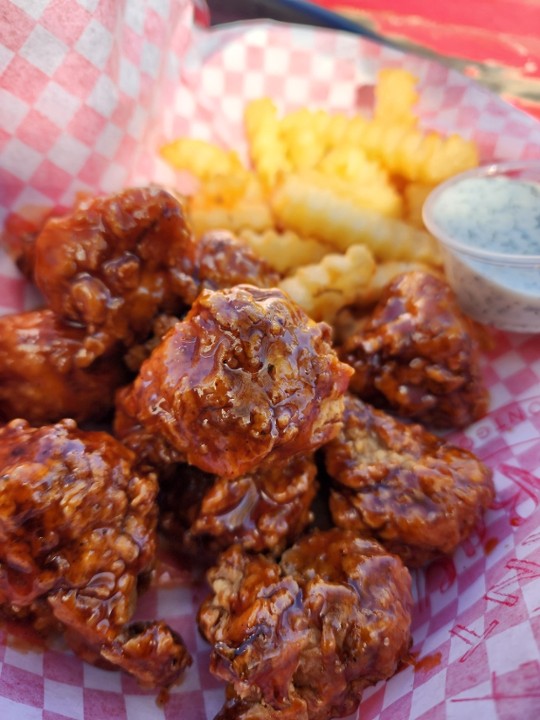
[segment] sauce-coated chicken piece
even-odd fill
[[[187,465],[180,466],[160,479],[161,528],[172,543],[180,545],[184,549],[198,554],[205,551],[216,552],[236,543],[253,552],[269,552],[276,556],[298,538],[313,518],[311,507],[317,488],[315,463],[311,457],[297,456],[283,466],[275,466],[253,472],[231,480],[214,476]]]
[[[113,410],[115,390],[129,381],[130,377],[124,364],[119,348],[111,351],[105,356],[97,359],[88,367],[79,367],[75,358],[83,348],[85,337],[85,329],[62,323],[49,308],[0,317],[0,419],[6,421],[16,418],[23,418],[34,424],[54,422],[63,418],[72,418],[80,422],[101,420]]]
[[[181,203],[175,196],[157,187],[127,189],[115,195],[82,200],[69,215],[48,220],[36,240],[34,279],[51,309],[64,321],[79,324],[87,329],[84,350],[78,354],[78,363],[86,366],[119,341],[127,345],[148,336],[154,316],[160,312],[177,314],[185,302],[196,294],[191,256],[194,241],[187,227]]]
[[[398,276],[388,285],[372,314],[362,328],[344,342],[339,351],[341,359],[356,370],[350,385],[351,391],[377,406],[391,409],[400,415],[439,427],[463,427],[483,416],[488,408],[488,393],[482,379],[479,363],[479,347],[472,322],[461,312],[452,291],[445,281],[427,272],[413,271]]]
[[[30,208],[23,208],[24,216],[16,212],[9,214],[6,218],[3,230],[0,236],[1,243],[24,277],[32,281],[34,273],[35,261],[35,245],[37,237],[49,218],[62,215],[66,212],[66,208],[39,207],[35,206]]]
[[[139,371],[142,364],[151,354],[154,349],[159,345],[165,335],[180,319],[176,316],[164,314],[159,314],[153,319],[151,333],[144,342],[133,344],[128,348],[124,357],[125,364],[134,375]]]
[[[0,429],[0,606],[5,613],[30,619],[37,629],[44,631],[60,625],[68,642],[79,655],[90,662],[108,663],[131,673],[143,686],[166,687],[177,682],[191,659],[180,638],[165,623],[155,622],[129,625],[136,603],[138,581],[151,571],[155,559],[157,510],[156,505],[157,482],[155,475],[136,472],[134,454],[105,432],[80,431],[73,420],[65,420],[55,425],[32,428],[24,420],[15,420]]]
[[[172,328],[142,367],[136,380],[118,393],[114,432],[140,456],[159,467],[175,462],[185,462],[222,477],[235,478],[250,472],[262,463],[266,467],[287,461],[295,455],[308,454],[334,437],[340,430],[344,396],[352,370],[339,361],[332,346],[329,326],[311,321],[301,308],[278,289],[262,289],[247,285],[239,285],[227,290],[202,292],[183,321]]]
[[[202,289],[216,290],[229,288],[235,285],[245,283],[261,287],[271,287],[277,285],[280,277],[265,261],[257,256],[246,243],[242,242],[229,232],[224,230],[212,230],[200,237],[193,246],[190,256],[194,283],[192,296],[186,296],[186,300],[191,304]],[[142,363],[159,343],[165,334],[180,318],[160,313],[153,321],[150,337],[143,343],[132,345],[126,354],[125,361],[130,369],[137,372]]]
[[[193,264],[195,268],[199,291],[203,289],[217,290],[229,288],[239,284],[250,284],[259,287],[270,287],[277,286],[281,276],[267,262],[256,254],[247,243],[243,242],[227,230],[211,230],[201,236],[195,244],[194,259]]]
[[[330,497],[330,508],[335,524],[376,538],[391,552],[398,554],[409,567],[420,566],[440,556],[453,553],[460,542],[469,535],[495,496],[491,470],[470,452],[438,438],[419,425],[406,424],[364,403],[356,397],[347,396],[344,417],[344,424],[339,436],[324,448],[326,468],[333,481]]]
[[[242,700],[229,692],[230,697],[228,697],[224,705],[213,720],[311,720],[307,715],[307,710],[304,702],[298,698],[293,699],[286,707],[275,708],[263,701],[259,702],[251,702],[248,700]]]
[[[359,537],[356,533],[335,528],[327,531],[316,531],[304,537],[284,553],[279,564],[264,556],[252,556],[236,545],[225,551],[207,575],[213,592],[198,611],[199,628],[212,646],[211,672],[230,684],[232,698],[218,717],[223,720],[230,718],[286,719],[321,720],[346,715],[355,711],[365,687],[392,676],[409,649],[412,599],[410,575],[398,557],[388,554],[377,542]]]

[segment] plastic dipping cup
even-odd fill
[[[485,324],[513,332],[540,333],[540,160],[492,164],[462,173],[439,185],[428,197],[423,208],[423,217],[427,228],[439,241],[442,248],[446,274],[463,310],[473,318]]]

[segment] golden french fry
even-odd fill
[[[290,175],[276,189],[271,198],[272,208],[277,221],[283,229],[290,229],[301,235],[314,237],[343,252],[352,245],[365,244],[378,260],[412,260],[440,265],[440,253],[437,241],[429,234],[398,219],[385,217],[375,211],[361,207],[352,199],[338,195],[330,188],[316,185],[301,177]]]
[[[247,172],[236,172],[212,177],[201,183],[198,192],[196,193],[199,204],[205,204],[210,207],[218,206],[231,207],[249,194],[253,195],[254,188],[253,183],[257,183],[256,178]],[[259,191],[259,196],[262,200],[262,195]]]
[[[299,268],[295,273],[280,282],[280,288],[294,300],[316,321],[323,320],[330,323],[341,308],[353,302],[362,287],[370,282],[376,266],[375,261],[369,249],[361,245],[356,245],[349,248],[345,254],[331,253],[325,256],[319,263]]]
[[[390,217],[400,217],[403,212],[403,199],[392,182],[388,173],[377,161],[369,160],[364,152],[359,148],[342,145],[330,151],[322,160],[314,171],[310,171],[301,174],[312,183],[327,186],[339,194],[354,199],[360,206],[372,209]]]
[[[456,173],[476,167],[479,162],[479,154],[476,144],[457,135],[443,136],[434,132],[425,132],[409,124],[381,122],[377,119],[369,120],[360,116],[355,116],[348,123],[343,133],[340,143],[363,149],[369,158],[378,160],[391,173],[412,181],[434,184],[441,182]]]
[[[177,170],[184,170],[191,173],[201,180],[206,181],[218,175],[226,175],[240,172],[244,169],[241,161],[237,153],[231,150],[226,150],[214,144],[201,140],[190,138],[180,138],[167,144],[160,148],[160,155]]]
[[[425,134],[418,130],[392,126],[382,132],[380,136],[380,145],[376,148],[377,156],[381,158],[389,170],[410,180],[431,184],[437,184],[447,179],[454,174],[476,167],[479,162],[478,150],[474,142],[466,140],[459,136],[450,136],[446,138],[434,132]]]
[[[272,217],[267,205],[251,205],[247,203],[240,203],[235,207],[218,207],[201,209],[189,207],[188,212],[189,222],[195,236],[199,237],[210,230],[224,229],[237,234],[248,228],[256,232],[263,232],[272,226]]]
[[[264,186],[268,188],[273,187],[278,177],[283,173],[288,172],[291,168],[287,155],[286,147],[280,132],[280,125],[275,104],[268,98],[261,98],[247,103],[244,115],[244,120],[251,158],[253,165]]]
[[[252,229],[243,229],[238,236],[247,243],[258,255],[264,259],[276,270],[283,275],[287,275],[302,266],[319,262],[323,257],[331,251],[329,246],[315,239],[301,236],[292,231],[280,232],[274,229],[265,229],[262,233]]]
[[[238,173],[233,173],[227,176],[217,176],[200,185],[199,191],[189,197],[187,203],[188,214],[191,226],[196,236],[212,229],[226,229],[236,233],[246,228],[259,232],[273,227],[273,217],[264,193],[257,176],[253,173],[245,171]]]
[[[321,137],[324,126],[324,116],[310,111],[304,107],[283,117],[280,123],[280,132],[285,146],[288,159],[292,170],[302,170],[313,168],[321,159],[325,151],[325,147]]]
[[[326,121],[322,135],[325,147],[329,150],[340,144],[347,130],[351,121],[350,117],[343,113],[335,113],[333,114],[327,114]]]
[[[375,88],[375,99],[374,118],[381,123],[400,124],[409,126],[417,124],[417,117],[413,109],[418,99],[418,94],[416,89],[417,79],[413,74],[402,68],[384,68],[378,72]]]
[[[380,185],[390,183],[389,175],[379,161],[369,159],[364,151],[356,146],[342,143],[329,151],[317,165],[317,170],[328,176],[340,178],[344,180],[359,183],[374,183]]]

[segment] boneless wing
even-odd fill
[[[178,465],[160,478],[160,525],[167,537],[184,551],[198,554],[206,552],[214,553],[236,543],[253,552],[268,552],[276,556],[298,538],[313,519],[311,507],[318,485],[316,479],[317,469],[312,456],[295,456],[288,463],[254,471],[234,479],[229,479],[207,474],[189,465]]]
[[[31,620],[37,629],[45,632],[60,626],[69,644],[85,660],[124,669],[145,686],[166,687],[178,681],[191,659],[179,636],[161,621],[129,624],[134,611],[139,580],[147,576],[153,566],[156,548],[156,504],[157,482],[154,475],[136,472],[134,455],[106,432],[80,431],[73,420],[65,420],[55,425],[32,428],[24,420],[15,420],[0,429],[0,470],[2,489],[0,496],[0,605],[5,613]]]
[[[199,292],[203,289],[217,290],[229,288],[239,284],[248,284],[260,287],[276,287],[281,277],[265,260],[257,255],[248,244],[242,241],[229,231],[223,230],[210,230],[197,239],[194,248],[193,264],[195,269]]]
[[[401,416],[436,426],[450,428],[464,427],[484,415],[488,406],[488,392],[481,376],[479,344],[474,326],[459,308],[453,292],[444,280],[428,272],[412,271],[397,276],[386,288],[372,314],[359,330],[346,339],[340,348],[340,358],[354,368],[355,372],[349,388],[363,399],[377,406],[391,409]]]
[[[186,302],[191,303],[202,289],[226,289],[238,284],[246,283],[260,287],[271,287],[277,285],[279,276],[263,259],[259,258],[249,246],[227,231],[213,230],[198,238],[191,248],[188,261],[192,268],[193,290],[192,296],[186,295]],[[127,352],[125,360],[130,369],[138,371],[142,363],[159,343],[165,334],[180,318],[159,313],[153,320],[150,336],[144,342],[132,345]]]
[[[9,214],[6,218],[0,241],[6,251],[26,279],[33,280],[35,263],[35,245],[37,237],[49,218],[64,214],[65,209],[59,207],[55,208],[33,206],[30,208],[26,208],[24,217],[16,212]]]
[[[340,362],[332,346],[329,326],[314,322],[278,288],[263,289],[248,285],[239,285],[227,290],[202,292],[183,321],[175,325],[143,364],[135,381],[118,393],[115,432],[130,448],[157,465],[166,465],[174,461],[183,461],[219,476],[233,478],[249,472],[261,464],[284,463],[295,455],[308,454],[335,436],[340,428],[344,394],[352,370]]]
[[[48,305],[62,320],[80,325],[86,329],[87,337],[78,358],[79,364],[89,364],[109,347],[119,341],[129,345],[148,336],[154,316],[160,312],[176,314],[196,292],[192,265],[193,239],[187,227],[181,202],[169,192],[157,187],[126,189],[114,195],[81,200],[70,214],[48,220],[36,239],[34,251],[35,260],[34,278]]]
[[[130,377],[123,362],[121,350],[115,347],[86,367],[79,367],[76,357],[83,348],[86,335],[83,328],[61,322],[50,309],[42,309],[0,317],[0,420],[6,421],[17,418],[23,418],[34,424],[54,422],[67,417],[80,421],[100,421],[113,410],[115,390],[129,381]]]
[[[326,531],[316,531],[304,537],[284,553],[279,563],[264,556],[252,556],[237,545],[225,551],[208,574],[212,594],[201,606],[198,616],[199,628],[212,647],[210,671],[230,685],[230,699],[218,718],[239,718],[321,720],[346,715],[356,710],[365,687],[392,676],[409,649],[412,597],[409,573],[397,557],[387,554],[379,544],[349,531],[334,529]]]
[[[406,424],[350,395],[346,399],[343,428],[338,436],[324,448],[326,468],[332,479],[330,507],[335,524],[375,537],[390,551],[399,555],[411,567],[422,565],[442,555],[450,555],[475,527],[494,497],[492,473],[474,454],[437,437],[417,424]]]

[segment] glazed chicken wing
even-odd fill
[[[15,212],[7,216],[1,238],[2,245],[25,278],[33,281],[35,262],[35,245],[37,237],[49,218],[64,214],[65,208],[34,207],[26,210],[24,217]]]
[[[202,292],[183,321],[170,330],[142,367],[136,380],[118,393],[115,433],[141,457],[160,467],[174,462],[185,462],[222,477],[235,478],[250,472],[261,464],[284,463],[295,455],[308,454],[335,436],[340,429],[343,398],[352,370],[339,361],[331,345],[330,328],[322,323],[315,323],[279,289],[262,289],[247,285],[239,285],[227,290]]]
[[[49,309],[34,311],[0,317],[0,419],[4,421],[22,417],[33,424],[54,422],[63,418],[73,418],[79,422],[100,420],[113,410],[115,390],[130,379],[118,348],[95,360],[89,367],[80,368],[75,359],[84,346],[85,332],[83,328],[62,323]]]
[[[330,497],[330,508],[335,524],[376,538],[390,551],[399,555],[411,567],[420,566],[444,554],[452,554],[460,542],[467,537],[493,499],[494,489],[490,470],[471,453],[436,437],[419,425],[407,425],[351,396],[347,396],[343,427],[338,437],[324,447],[326,468],[333,481]]]
[[[193,268],[194,296],[186,299],[192,302],[200,291],[204,289],[216,290],[229,288],[235,285],[245,283],[261,287],[271,287],[277,285],[279,276],[265,261],[257,256],[247,244],[243,243],[228,231],[222,230],[213,230],[205,234],[197,240],[193,247],[191,259]],[[129,368],[136,372],[168,331],[180,318],[160,313],[153,321],[150,336],[145,342],[132,345],[127,352],[125,360]]]
[[[196,292],[191,258],[193,239],[188,230],[180,200],[159,187],[128,189],[112,196],[83,200],[67,216],[49,219],[36,239],[34,277],[49,306],[62,320],[83,326],[87,333],[83,349],[78,356],[79,365],[87,365],[120,340],[127,345],[148,335],[154,316],[159,312],[176,314],[187,300],[193,298]]]
[[[188,465],[180,466],[160,480],[161,527],[172,542],[199,554],[204,550],[217,551],[236,543],[253,552],[268,552],[276,556],[298,538],[313,518],[311,507],[317,488],[315,463],[311,457],[298,456],[291,459],[287,464],[257,470],[232,480],[210,475]]]
[[[427,272],[415,271],[400,275],[389,284],[370,317],[360,330],[347,339],[340,348],[340,358],[354,368],[355,372],[350,385],[352,391],[373,404],[394,410],[397,414],[440,427],[463,427],[480,418],[488,409],[488,392],[482,380],[479,364],[479,348],[472,323],[460,310],[452,291],[445,281]]]
[[[248,284],[260,287],[276,287],[281,277],[266,261],[258,256],[247,243],[241,241],[230,232],[226,230],[211,230],[201,236],[195,244],[194,263],[199,290],[206,289],[214,290],[229,288],[239,284]]]
[[[106,432],[81,432],[72,419],[54,425],[32,428],[23,420],[15,420],[0,430],[0,471],[2,482],[0,497],[0,605],[5,613],[31,619],[39,630],[47,631],[59,624],[72,648],[88,661],[108,664],[128,671],[144,686],[166,687],[178,681],[191,659],[180,638],[165,623],[155,622],[129,625],[136,602],[138,580],[152,570],[156,547],[156,477],[135,472],[133,454]]]
[[[412,598],[409,573],[397,557],[387,554],[379,543],[336,528],[326,531],[316,531],[300,540],[284,553],[279,563],[262,556],[252,556],[236,545],[223,553],[207,575],[213,592],[200,608],[198,622],[203,635],[212,645],[211,672],[229,683],[232,697],[218,718],[231,718],[322,720],[352,713],[358,705],[364,688],[392,675],[409,648]]]

